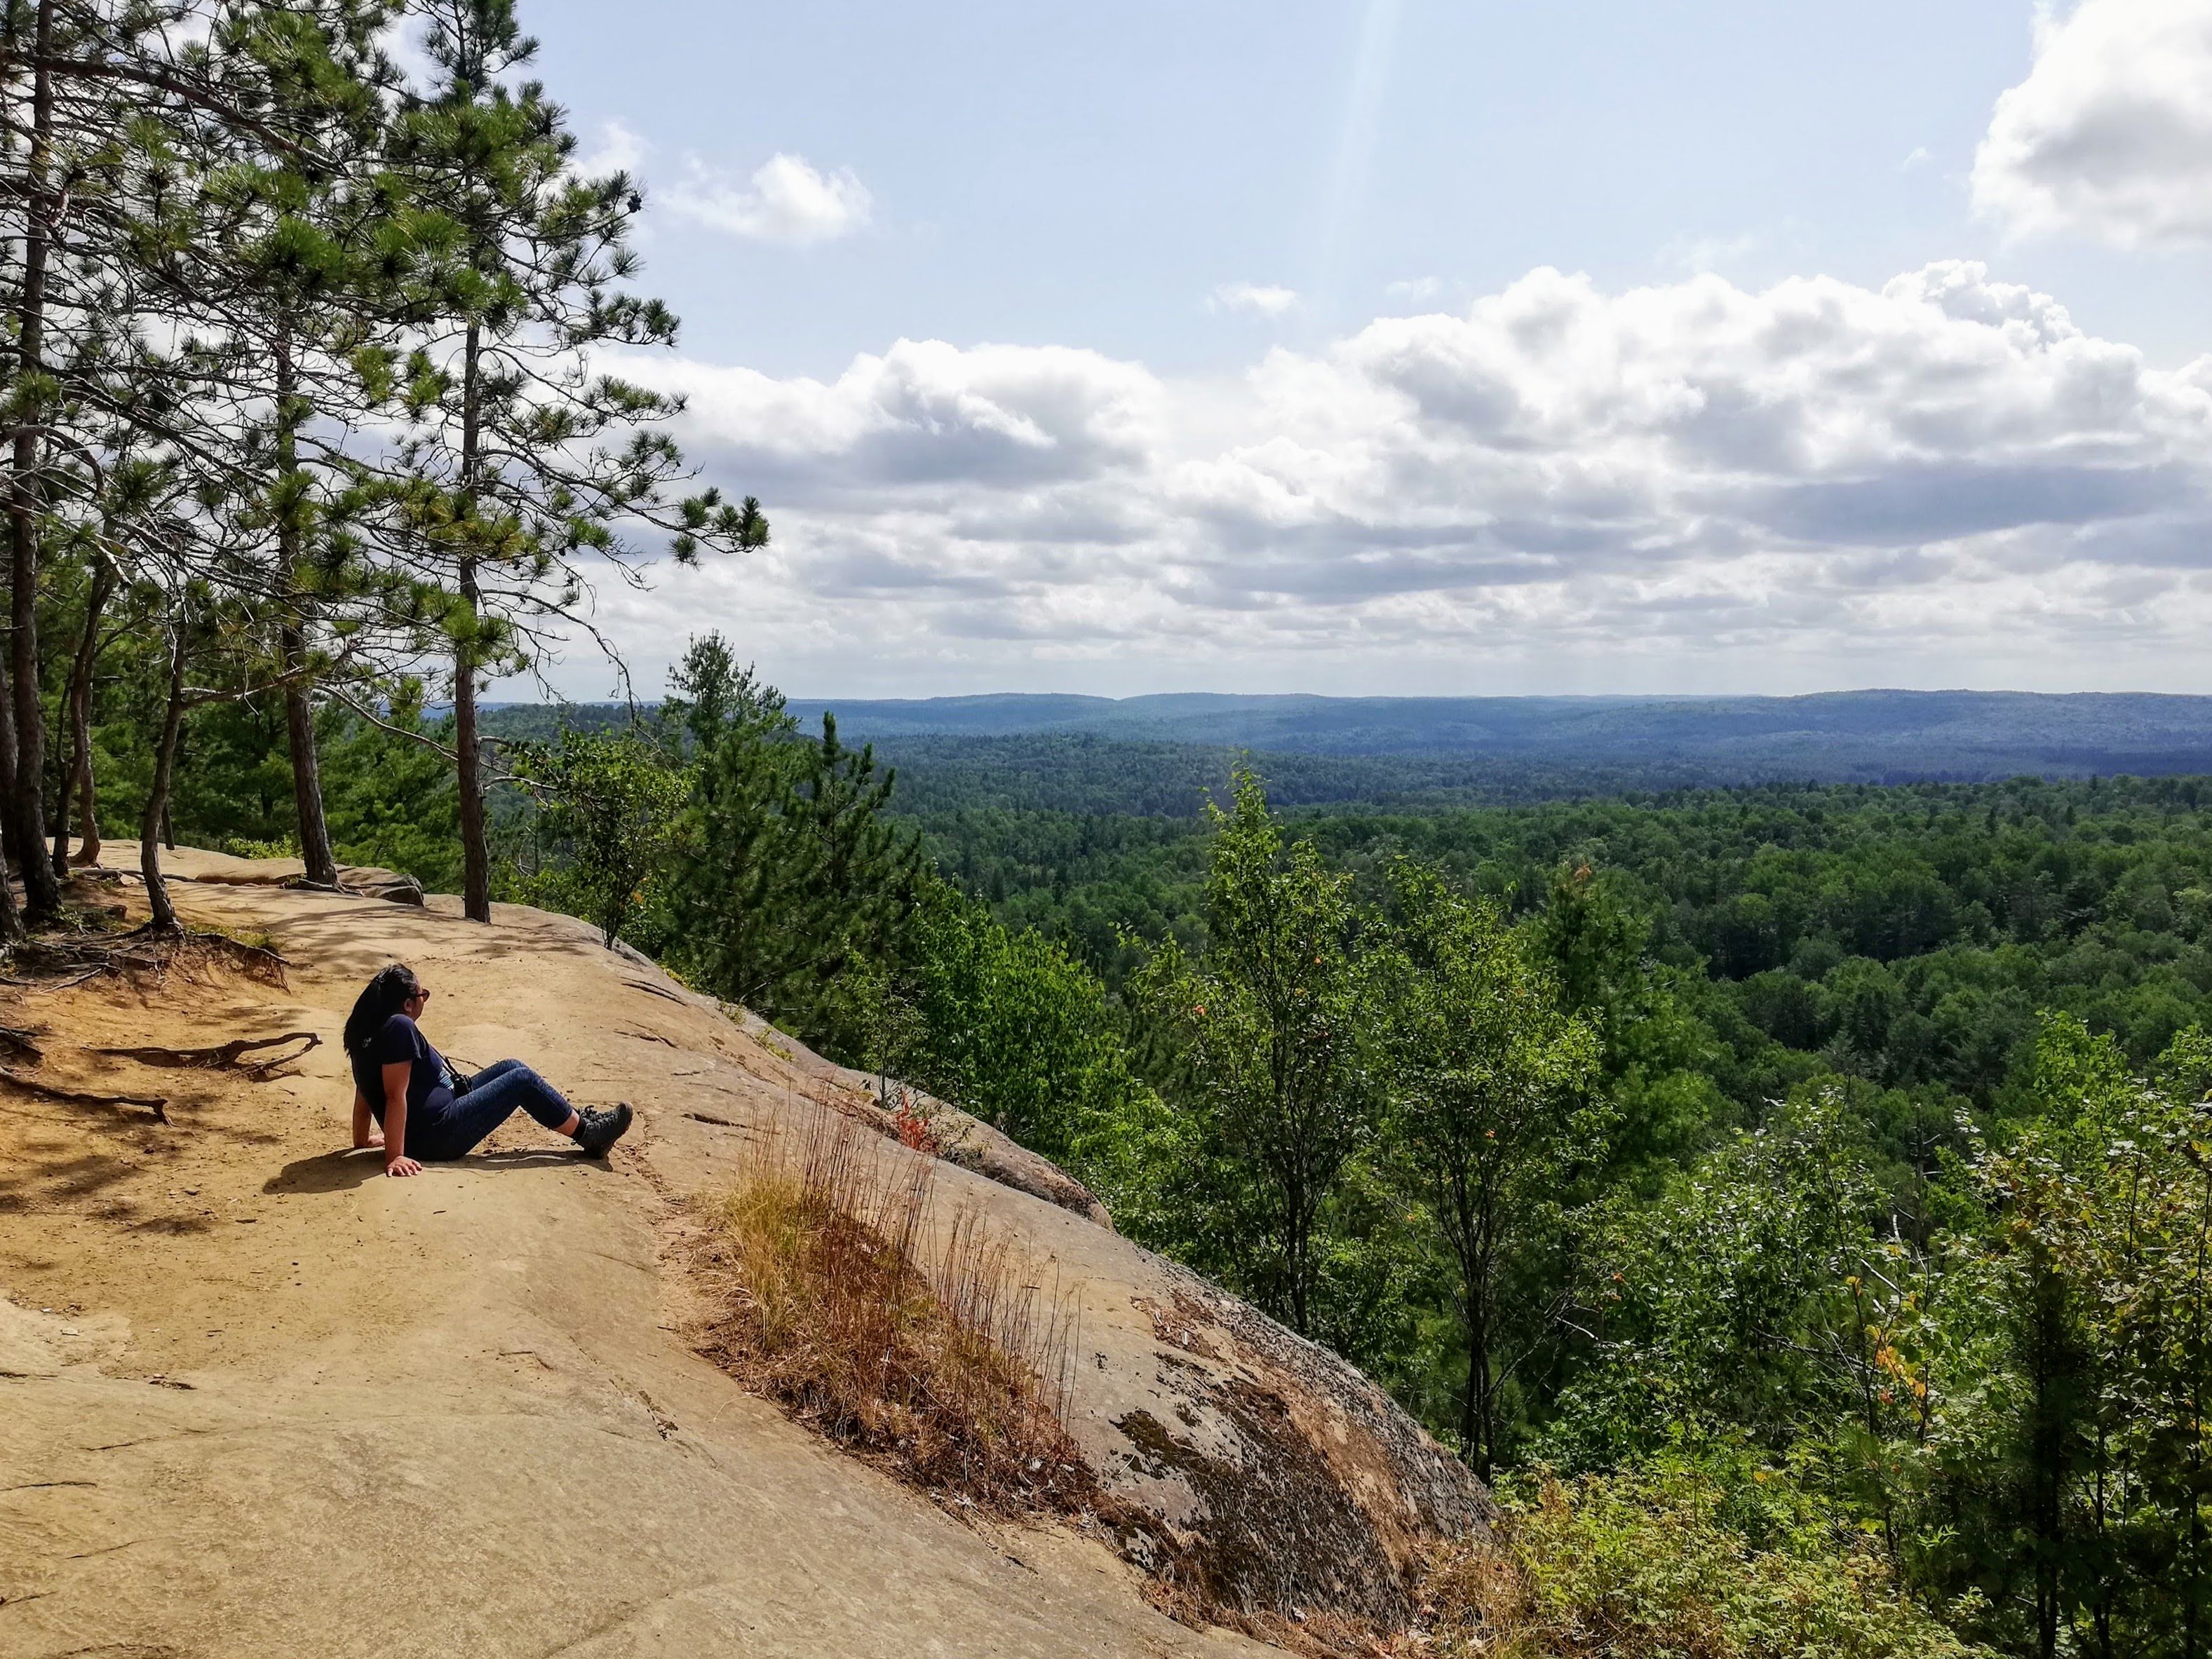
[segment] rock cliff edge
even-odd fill
[[[793,1425],[692,1351],[700,1307],[678,1248],[697,1200],[731,1184],[765,1127],[834,1111],[883,1127],[874,1085],[688,991],[568,918],[502,906],[491,929],[467,924],[456,904],[286,888],[276,868],[186,850],[173,855],[178,906],[190,926],[267,935],[287,963],[281,987],[228,965],[0,991],[0,1024],[31,1031],[41,1053],[0,1060],[44,1093],[0,1080],[0,1655],[239,1656],[1200,1655],[1257,1650],[1246,1636],[1175,1623],[1155,1608],[1163,1579],[1233,1613],[1296,1620],[1329,1611],[1389,1626],[1407,1617],[1410,1575],[1430,1541],[1482,1524],[1488,1502],[1477,1484],[1354,1370],[1116,1232],[1079,1185],[981,1126],[948,1115],[937,1202],[977,1211],[1054,1275],[1075,1316],[1071,1429],[1119,1515],[1110,1527],[969,1525]],[[408,960],[434,992],[425,1029],[463,1064],[521,1055],[583,1103],[631,1099],[642,1123],[607,1164],[583,1161],[526,1122],[501,1131],[481,1155],[400,1182],[345,1146],[349,1098],[337,1033],[358,985],[388,959]],[[163,1066],[97,1049],[201,1047],[289,1032],[321,1041],[269,1073]],[[112,898],[143,915],[134,880],[118,875]],[[93,1104],[69,1095],[160,1099],[163,1107]]]

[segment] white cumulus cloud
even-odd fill
[[[662,192],[660,199],[673,214],[702,225],[753,240],[796,246],[821,243],[852,234],[869,224],[873,205],[871,193],[848,168],[825,173],[800,156],[778,152],[741,184],[695,161],[687,177]]]
[[[2084,0],[2063,16],[2045,6],[2037,14],[2034,65],[2027,79],[2002,94],[1976,158],[1971,186],[1977,210],[2021,234],[2077,234],[2125,247],[2212,240],[2212,0]]]
[[[1218,285],[1208,297],[1209,307],[1218,310],[1239,311],[1269,318],[1284,316],[1298,304],[1299,296],[1294,289],[1282,286],[1237,282]]]
[[[651,147],[643,137],[618,119],[601,121],[593,144],[580,151],[573,163],[573,172],[584,178],[598,178],[617,172],[633,173],[648,155]]]
[[[2087,335],[2053,298],[1948,262],[1871,287],[1804,277],[1753,292],[1713,276],[1613,294],[1581,276],[1539,269],[1458,313],[1382,319],[1317,352],[1273,349],[1230,378],[1162,378],[1138,364],[1074,349],[902,341],[823,381],[664,359],[625,368],[690,398],[683,436],[710,477],[763,496],[777,538],[767,556],[677,577],[654,595],[616,595],[615,630],[653,659],[688,631],[720,623],[791,681],[819,687],[1035,685],[1046,672],[1109,691],[1204,684],[1377,690],[1648,687],[1657,676],[1774,686],[1802,672],[1826,684],[2112,676],[2145,684],[2149,662],[2189,663],[2212,616],[2212,361],[2162,371],[2127,344]]]

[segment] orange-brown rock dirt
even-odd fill
[[[767,1126],[869,1106],[798,1045],[684,990],[570,919],[504,906],[487,929],[437,896],[423,908],[280,886],[270,868],[187,849],[173,855],[175,899],[188,926],[266,936],[290,964],[280,988],[218,960],[149,975],[0,989],[0,1024],[34,1030],[44,1058],[0,1065],[55,1090],[165,1099],[164,1114],[38,1095],[0,1079],[0,1656],[246,1656],[1201,1655],[1257,1650],[1243,1636],[1172,1623],[1146,1600],[1150,1582],[1091,1530],[964,1522],[792,1423],[693,1352],[700,1306],[682,1261],[692,1199],[727,1186]],[[973,1206],[1018,1235],[1079,1318],[1072,1429],[1104,1484],[1151,1520],[1122,1548],[1246,1611],[1392,1613],[1421,1544],[1480,1520],[1482,1494],[1354,1372],[1078,1212],[945,1162],[936,1203]],[[460,1064],[524,1057],[581,1103],[633,1100],[640,1127],[599,1163],[519,1117],[475,1156],[407,1181],[385,1178],[377,1153],[348,1151],[350,1095],[337,1035],[358,986],[389,959],[410,962],[434,992],[424,1028]],[[193,1047],[311,1030],[322,1042],[265,1077],[94,1054],[98,1048]],[[143,914],[129,878],[110,894]]]

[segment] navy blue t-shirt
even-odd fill
[[[407,1096],[410,1121],[420,1121],[424,1112],[441,1113],[453,1099],[448,1069],[443,1057],[428,1043],[414,1020],[404,1013],[394,1013],[362,1051],[356,1051],[352,1062],[354,1077],[380,1125],[385,1118],[386,1103],[382,1069],[386,1065],[405,1062],[411,1066]]]

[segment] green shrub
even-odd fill
[[[1875,1538],[1840,1520],[1782,1471],[1747,1469],[1723,1474],[1675,1462],[1625,1474],[1560,1480],[1547,1474],[1499,1489],[1506,1513],[1491,1537],[1445,1551],[1432,1565],[1425,1596],[1438,1653],[1480,1659],[1978,1659],[1988,1651],[1963,1641],[1903,1591]]]

